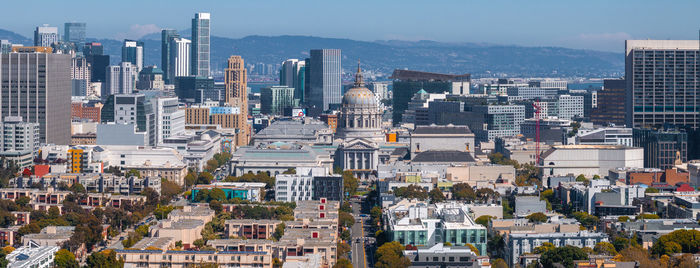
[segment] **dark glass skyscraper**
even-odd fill
[[[137,72],[140,72],[143,68],[143,58],[144,54],[143,50],[144,44],[142,41],[129,40],[125,40],[122,49],[122,62],[131,62],[133,66],[137,67]]]
[[[86,23],[71,22],[64,24],[64,41],[74,43],[76,46],[76,48],[80,48],[84,45],[86,36]]]
[[[310,64],[307,68],[310,72],[310,88],[308,96],[304,96],[309,104],[325,111],[334,105],[339,105],[341,102],[341,82],[342,69],[341,66],[341,49],[314,49],[310,51]]]
[[[171,44],[171,39],[175,38],[180,37],[176,30],[172,29],[163,29],[161,37],[161,68],[164,72],[164,76],[163,78],[166,83],[172,84],[170,73],[169,69],[171,68],[171,49],[170,42]]]
[[[191,66],[190,70],[193,76],[209,77],[210,73],[210,13],[196,13],[194,18],[192,20],[192,25]]]

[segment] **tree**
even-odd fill
[[[213,188],[209,193],[209,198],[212,200],[224,201],[227,200],[226,195],[226,194],[222,189],[218,188]]]
[[[618,216],[618,221],[621,222],[628,222],[630,220],[629,216],[620,216],[619,218]]]
[[[424,188],[414,184],[411,184],[410,186],[397,188],[394,192],[395,197],[400,197],[410,199],[415,199],[424,200],[428,198],[428,193]]]
[[[211,200],[209,203],[209,207],[216,212],[217,215],[223,211],[223,207],[222,203],[218,200]]]
[[[380,206],[374,206],[370,211],[370,215],[372,222],[373,225],[376,226],[381,222],[382,214],[382,210]]]
[[[399,243],[395,241],[385,243],[376,250],[375,254],[376,260],[375,267],[380,268],[406,268],[410,266],[410,260],[403,255],[403,246]]]
[[[682,230],[677,230],[662,236],[653,244],[651,251],[655,256],[666,255],[671,255],[674,253],[688,253],[695,254],[700,251],[700,231],[694,230],[690,230],[680,229]]]
[[[534,251],[535,254],[542,254],[556,248],[553,243],[548,242],[544,242],[541,246],[535,248]]]
[[[452,194],[453,198],[459,200],[474,201],[477,197],[475,192],[472,187],[465,183],[458,183],[453,185],[452,190]]]
[[[591,229],[599,223],[599,218],[597,217],[584,212],[577,211],[577,212],[572,213],[572,216],[582,224],[582,226],[586,227],[587,229]]]
[[[643,213],[636,217],[636,220],[645,219],[658,219],[661,217],[655,214]]]
[[[431,201],[431,203],[436,203],[443,202],[445,199],[445,197],[441,190],[438,188],[433,188],[428,194]]]
[[[57,267],[68,268],[78,268],[79,264],[74,255],[74,254],[69,251],[65,249],[61,249],[55,253],[54,265]]]
[[[508,266],[504,259],[499,258],[497,259],[496,259],[491,263],[492,267],[493,268],[508,268]]]
[[[503,249],[505,248],[505,242],[504,237],[497,233],[494,233],[494,235],[489,235],[488,237],[487,248],[487,253],[488,251],[490,257],[493,258],[500,257]]]
[[[351,261],[346,258],[340,258],[333,267],[334,268],[351,268],[353,267]]]
[[[480,251],[473,245],[469,243],[467,243],[466,246],[470,248],[470,250],[476,254],[478,256],[480,255]]]
[[[146,196],[147,199],[146,204],[151,205],[155,205],[158,203],[159,203],[160,194],[156,191],[153,189],[149,187],[146,188],[141,191],[141,195]]]
[[[130,177],[132,176],[136,177],[141,178],[141,176],[140,171],[134,169],[130,169],[132,170],[127,171],[125,175],[126,177]]]
[[[174,207],[172,206],[158,206],[153,212],[153,213],[156,218],[156,219],[161,220],[167,218],[168,214],[174,210]]]
[[[541,263],[544,267],[554,267],[554,264],[560,263],[565,267],[574,267],[574,260],[586,260],[588,256],[583,249],[568,245],[563,247],[559,247],[549,250],[542,254],[540,259]]]
[[[596,254],[601,254],[606,255],[613,256],[617,255],[617,250],[616,250],[614,245],[608,242],[600,242],[595,245],[593,249]]]
[[[475,219],[475,223],[483,225],[484,227],[488,227],[488,225],[491,220],[491,219],[495,218],[495,217],[488,215],[483,215]]]
[[[27,196],[23,196],[21,197],[16,199],[16,204],[21,207],[26,207],[29,203],[31,201],[29,197]]]
[[[86,188],[85,190],[84,186],[79,183],[73,183],[69,188],[69,190],[75,194],[82,193],[86,193]]]
[[[359,182],[357,178],[354,177],[351,171],[343,171],[342,175],[343,181],[343,191],[349,194],[350,196],[355,195],[356,191],[359,186]]]
[[[525,217],[532,223],[541,223],[546,222],[548,218],[544,213],[538,212],[537,213],[533,213]]]
[[[206,242],[202,239],[198,239],[193,242],[194,246],[200,249],[204,246]]]
[[[183,246],[183,242],[180,240],[176,241],[175,244],[176,248],[182,248]]]
[[[659,193],[660,191],[659,189],[651,187],[647,187],[649,188],[645,189],[645,193]]]
[[[483,203],[488,203],[495,200],[499,197],[499,193],[489,188],[481,188],[476,191],[476,195],[479,201]]]
[[[343,241],[339,241],[337,244],[337,254],[338,258],[344,258],[351,250],[350,246],[345,242]]]
[[[195,173],[191,172],[186,175],[184,181],[185,179],[185,184],[187,187],[191,186],[195,184],[197,180],[197,177]]]
[[[92,267],[107,268],[119,268],[124,266],[124,262],[116,257],[116,252],[108,249],[101,252],[94,252],[90,255],[88,257],[86,261],[87,263],[87,267],[94,268]]]
[[[282,173],[284,174],[296,174],[296,170],[294,168],[291,168],[287,169],[287,170]]]
[[[355,220],[353,216],[349,213],[342,211],[340,213],[339,211],[338,221],[340,226],[344,226],[348,228],[349,228],[354,224]]]
[[[214,176],[211,173],[207,172],[200,172],[198,176],[195,184],[209,184],[214,180]]]
[[[166,203],[171,200],[175,197],[182,192],[182,187],[180,187],[177,183],[170,181],[166,179],[162,179],[161,182],[161,196],[163,200],[161,200],[166,202]]]
[[[283,222],[282,222],[275,227],[275,230],[272,236],[272,238],[276,241],[277,241],[284,235],[284,231],[286,227],[285,223]]]

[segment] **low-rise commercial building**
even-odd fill
[[[265,183],[243,182],[216,182],[211,184],[205,185],[204,184],[196,185],[194,187],[191,191],[191,200],[194,200],[200,191],[205,190],[221,189],[226,195],[227,200],[237,198],[244,200],[255,202],[263,201],[264,197],[264,193]]]
[[[625,167],[634,167],[639,168],[643,167],[643,149],[639,148],[616,145],[556,145],[551,148],[542,154],[541,159],[542,174],[546,177],[551,176],[559,176],[571,174],[582,174],[587,177],[591,178],[595,175],[606,175],[610,169]]]
[[[328,151],[321,147],[283,143],[279,142],[268,144],[260,144],[254,147],[240,147],[237,151],[233,153],[230,163],[233,176],[239,176],[250,172],[255,174],[261,172],[268,172],[270,176],[276,176],[290,169],[307,168],[323,168],[326,174],[331,174],[333,163],[333,159]]]
[[[410,268],[439,267],[448,268],[458,268],[482,267],[478,261],[478,255],[470,250],[468,247],[449,247],[442,244],[437,244],[428,248],[418,248],[414,250],[404,250],[404,254],[411,262]]]
[[[599,233],[584,231],[578,231],[580,232],[564,233],[539,233],[535,234],[529,233],[513,233],[507,236],[505,241],[507,249],[506,252],[506,260],[511,266],[519,262],[520,256],[527,253],[532,253],[536,247],[541,246],[544,242],[552,243],[555,247],[572,246],[581,248],[584,247],[593,248],[598,242],[608,242],[608,235],[604,233]]]
[[[8,262],[8,267],[19,268],[46,268],[53,267],[55,254],[60,248],[59,246],[24,246],[14,250],[5,257]]]

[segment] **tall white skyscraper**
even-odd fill
[[[50,26],[47,23],[42,26],[36,27],[34,34],[34,45],[39,46],[50,47],[53,43],[57,43],[59,41],[58,28]]]
[[[129,62],[121,62],[120,65],[112,66],[108,66],[106,72],[106,81],[102,88],[102,92],[101,97],[106,100],[110,95],[117,94],[128,94],[132,93],[135,86],[135,79],[137,72],[136,67]]]
[[[167,76],[173,78],[183,76],[190,76],[190,65],[191,41],[187,39],[181,38],[172,38],[169,46],[170,50],[170,65],[167,69],[169,73]]]
[[[196,13],[192,21],[192,29],[191,66],[191,74],[196,76],[207,77],[210,75],[210,13]]]

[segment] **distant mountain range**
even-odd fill
[[[394,69],[406,69],[456,74],[469,73],[476,77],[569,77],[573,76],[590,77],[606,77],[619,76],[624,73],[624,55],[619,53],[552,47],[528,47],[479,43],[446,43],[431,41],[401,41],[395,40],[368,42],[345,39],[304,36],[248,36],[240,39],[212,36],[212,69],[222,71],[225,67],[227,58],[231,55],[242,55],[247,63],[279,63],[288,58],[305,58],[309,56],[309,50],[316,48],[337,48],[342,50],[343,69],[354,70],[358,59],[361,59],[363,68],[386,74],[390,74]],[[145,65],[160,65],[161,60],[160,47],[160,34],[150,34],[142,38],[145,48]],[[122,41],[110,39],[89,39],[104,44],[105,53],[111,55],[113,63],[120,62]],[[12,43],[32,44],[31,40],[18,34],[0,29],[0,39],[9,39]],[[189,37],[189,30],[184,30],[180,33],[185,37]]]

